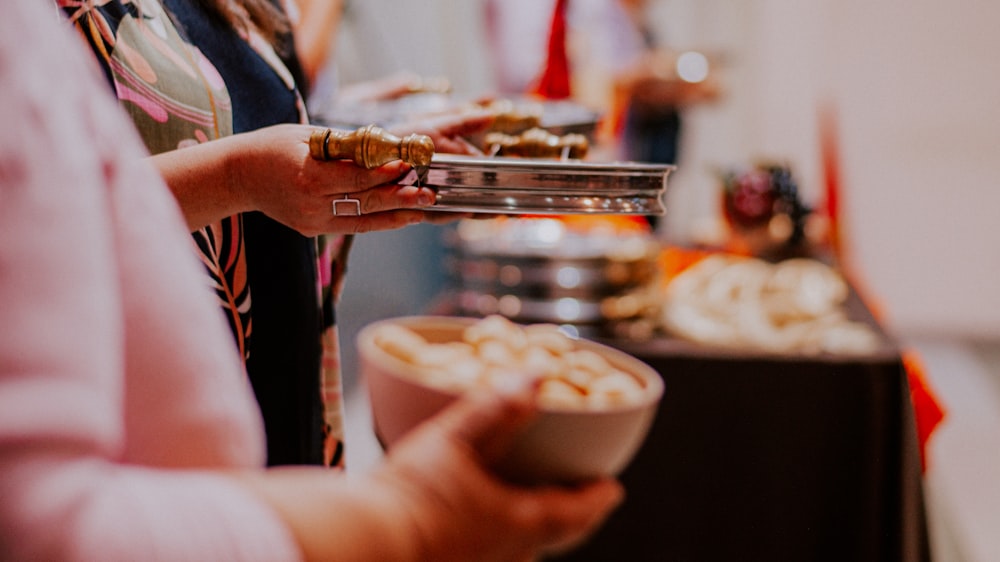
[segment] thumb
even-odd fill
[[[538,386],[536,380],[528,377],[510,377],[504,386],[472,390],[464,395],[435,418],[435,424],[454,440],[472,448],[487,466],[501,459],[510,448],[514,441],[536,415],[535,398]]]

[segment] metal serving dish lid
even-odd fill
[[[427,186],[437,190],[437,203],[433,210],[501,214],[527,214],[550,215],[586,214],[665,215],[663,199],[669,173],[676,168],[670,165],[629,162],[599,162],[508,157],[474,157],[435,153],[429,167],[413,169],[400,183]]]

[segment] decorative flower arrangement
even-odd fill
[[[803,203],[791,171],[786,165],[760,164],[751,168],[722,174],[722,208],[725,219],[737,244],[743,246],[751,255],[792,254],[801,252],[807,242],[806,223],[813,210]]]

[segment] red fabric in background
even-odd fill
[[[566,12],[568,0],[557,0],[553,13],[550,29],[546,60],[542,73],[530,89],[529,93],[548,99],[565,99],[571,96],[570,65],[566,47]]]
[[[941,403],[927,384],[923,362],[915,351],[909,350],[902,354],[903,363],[908,379],[911,398],[915,412],[916,426],[920,448],[922,465],[925,471],[928,464],[926,446],[933,432],[946,415]]]
[[[825,203],[824,209],[829,221],[829,246],[843,275],[849,278],[876,319],[881,322],[883,316],[881,304],[870,298],[870,292],[862,289],[863,284],[851,270],[847,246],[848,242],[841,219],[843,215],[843,195],[840,169],[839,138],[836,110],[831,106],[826,106],[820,111],[819,120],[821,160],[824,178]],[[923,363],[915,349],[902,350],[902,362],[907,375],[914,412],[922,465],[926,471],[928,464],[927,445],[932,434],[945,416],[945,410],[941,402],[929,385]]]

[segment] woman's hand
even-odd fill
[[[349,160],[319,161],[310,156],[308,142],[313,128],[294,125],[281,125],[260,130],[251,138],[247,135],[245,148],[234,153],[234,180],[247,191],[252,207],[308,236],[323,233],[357,233],[397,228],[423,220],[425,214],[417,209],[435,204],[435,193],[432,189],[399,185],[395,183],[411,169],[402,162],[396,161],[368,171]],[[334,201],[345,198],[357,200],[361,215],[333,215]]]
[[[392,127],[390,131],[400,136],[412,133],[424,134],[430,137],[435,145],[435,152],[470,155],[482,155],[482,150],[466,139],[482,134],[493,124],[496,118],[495,113],[479,108],[457,107],[450,110],[418,117]]]
[[[414,559],[444,561],[532,560],[541,554],[562,550],[581,541],[598,527],[623,498],[623,488],[613,480],[601,480],[577,487],[519,487],[499,479],[489,468],[508,450],[516,436],[534,414],[533,389],[525,388],[508,395],[480,394],[468,396],[420,427],[388,451],[386,462],[369,476],[374,491],[385,509],[393,509],[404,524],[401,528],[411,530]]]
[[[400,185],[396,183],[410,168],[397,161],[369,171],[349,161],[320,161],[309,156],[309,136],[315,128],[304,125],[288,124],[274,126],[158,155],[153,158],[178,200],[192,230],[238,212],[259,211],[307,236],[326,233],[343,234],[394,229],[422,221],[425,214],[418,209],[433,205],[436,197],[432,189]],[[361,214],[356,216],[334,215],[333,201],[345,198],[357,200]]]
[[[233,476],[272,508],[285,523],[307,560],[339,560],[345,562],[376,560],[455,562],[502,562],[535,560],[542,554],[559,552],[582,541],[594,531],[623,499],[623,489],[615,480],[606,479],[575,487],[519,487],[499,479],[489,468],[510,448],[512,441],[534,414],[534,388],[526,388],[503,395],[483,394],[467,395],[396,443],[380,466],[353,478],[315,467],[284,467],[261,471],[236,471]]]

